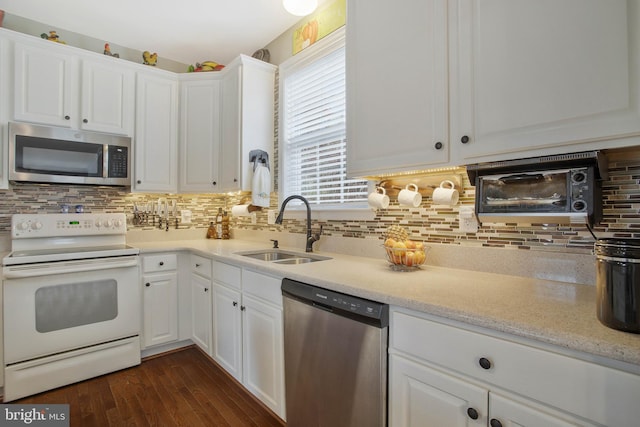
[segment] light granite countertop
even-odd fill
[[[640,370],[640,335],[613,330],[602,325],[596,317],[596,286],[576,284],[555,281],[431,266],[426,263],[418,271],[400,272],[392,271],[384,257],[372,258],[324,252],[315,253],[333,258],[325,261],[294,265],[285,265],[257,260],[236,254],[240,251],[270,248],[265,244],[240,240],[214,240],[198,239],[160,242],[139,242],[129,243],[141,249],[142,254],[163,251],[187,251],[275,276],[289,278],[329,289],[415,310],[473,326],[480,327],[572,351],[580,352],[586,360],[591,355],[619,362],[637,372]],[[299,248],[285,247],[281,249],[300,251]]]

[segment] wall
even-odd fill
[[[69,31],[53,28],[47,24],[42,23],[18,16],[5,13],[3,27],[20,33],[29,34],[37,37],[44,33],[48,33],[49,30],[57,30],[61,40],[65,41],[68,45],[99,53],[103,53],[105,40],[100,40]],[[110,43],[111,52],[119,54],[119,58],[140,64],[143,64],[142,55],[142,51],[132,49]],[[159,56],[157,64],[158,68],[174,72],[182,73],[187,72],[188,65]]]
[[[400,208],[395,202],[386,210],[376,212],[375,219],[368,221],[322,221],[324,235],[349,240],[379,240],[387,227],[392,224],[399,224],[407,228],[414,239],[451,246],[457,245],[472,248],[493,248],[531,250],[549,253],[561,252],[565,254],[591,254],[593,239],[585,227],[530,224],[507,224],[483,225],[477,233],[461,233],[457,231],[458,219],[458,207],[446,208],[431,206],[429,199],[425,199],[420,207],[414,209]],[[132,194],[125,189],[19,183],[4,191],[0,190],[0,236],[5,242],[10,229],[10,218],[13,213],[59,212],[60,204],[84,204],[86,211],[102,211],[127,212],[131,217],[134,203],[139,205],[154,202],[158,196],[153,194]],[[608,154],[610,176],[603,186],[604,219],[594,230],[599,237],[640,237],[640,148],[633,150],[613,151]],[[189,195],[160,195],[175,200],[179,209],[190,209],[193,213],[193,223],[179,227],[202,231],[202,237],[220,207],[229,210],[247,194],[222,195],[193,194]],[[297,24],[266,47],[270,49],[272,63],[279,64],[291,56],[292,34]],[[232,218],[232,228],[243,232],[260,231],[277,232],[283,228],[266,225],[266,211],[257,214],[257,224],[252,224],[250,218]],[[461,204],[474,205],[474,190],[465,175]],[[285,230],[298,234],[305,234],[305,223],[297,220],[285,220]],[[277,193],[278,155],[276,133],[274,156],[274,189]],[[154,225],[135,226],[130,222],[130,228],[144,232],[154,229]],[[274,210],[278,208],[277,194],[273,193],[271,205]],[[5,26],[11,22],[11,17],[5,17]]]
[[[304,17],[290,28],[268,44],[265,48],[269,50],[270,54],[270,61],[272,64],[279,65],[293,56],[293,35],[295,31],[299,26],[307,21],[309,17]],[[318,7],[315,13],[309,16],[313,17],[316,14],[332,6],[337,0],[319,0]]]
[[[399,224],[407,228],[414,239],[426,242],[482,248],[498,248],[581,254],[590,254],[593,246],[593,238],[584,226],[563,226],[532,224],[507,224],[483,225],[477,233],[458,233],[458,207],[444,208],[432,205],[426,197],[419,208],[399,207],[395,201],[388,209],[376,212],[375,219],[370,221],[323,221],[323,235],[353,239],[381,239],[385,229],[392,224]],[[170,195],[138,194],[115,188],[103,187],[16,183],[8,190],[0,191],[0,232],[8,233],[10,229],[10,218],[13,213],[58,213],[62,204],[74,205],[83,204],[87,212],[125,212],[132,216],[134,203],[141,205],[154,202],[160,196],[175,200],[179,209],[190,209],[193,213],[193,223],[179,228],[202,229],[203,238],[210,220],[214,219],[219,207],[229,211],[233,205],[240,203],[248,194],[218,195],[204,194]],[[640,148],[608,152],[610,177],[603,184],[604,219],[593,229],[598,237],[625,237],[640,238]],[[257,224],[252,224],[250,217],[232,218],[232,228],[239,230],[280,231],[282,227],[266,224],[266,211],[257,213]],[[474,205],[474,189],[464,174],[464,188],[459,202],[464,205]],[[292,233],[306,233],[304,221],[286,219],[284,229]],[[155,225],[135,226],[130,222],[130,229],[153,230]],[[272,193],[271,209],[277,209],[277,193]],[[314,227],[318,226],[318,222],[314,220]]]

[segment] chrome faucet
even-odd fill
[[[312,244],[320,239],[320,235],[322,231],[322,225],[321,228],[320,233],[312,234],[311,227],[311,209],[307,199],[302,196],[298,195],[293,195],[286,198],[283,202],[279,213],[274,223],[281,225],[282,224],[284,211],[287,204],[291,199],[298,199],[302,201],[306,206],[307,213],[306,224],[307,235],[306,238],[306,252],[313,252]]]

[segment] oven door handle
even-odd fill
[[[130,256],[128,257],[121,257],[81,260],[66,261],[49,263],[41,263],[24,265],[6,266],[3,269],[3,275],[4,279],[15,279],[33,277],[56,274],[66,274],[119,268],[138,267],[138,256]]]

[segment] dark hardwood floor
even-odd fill
[[[188,348],[145,360],[138,366],[102,376],[19,400],[11,403],[41,404],[70,403],[70,427],[137,426],[207,426],[254,426],[258,427],[283,426],[283,422],[255,400],[219,367],[195,347]]]

